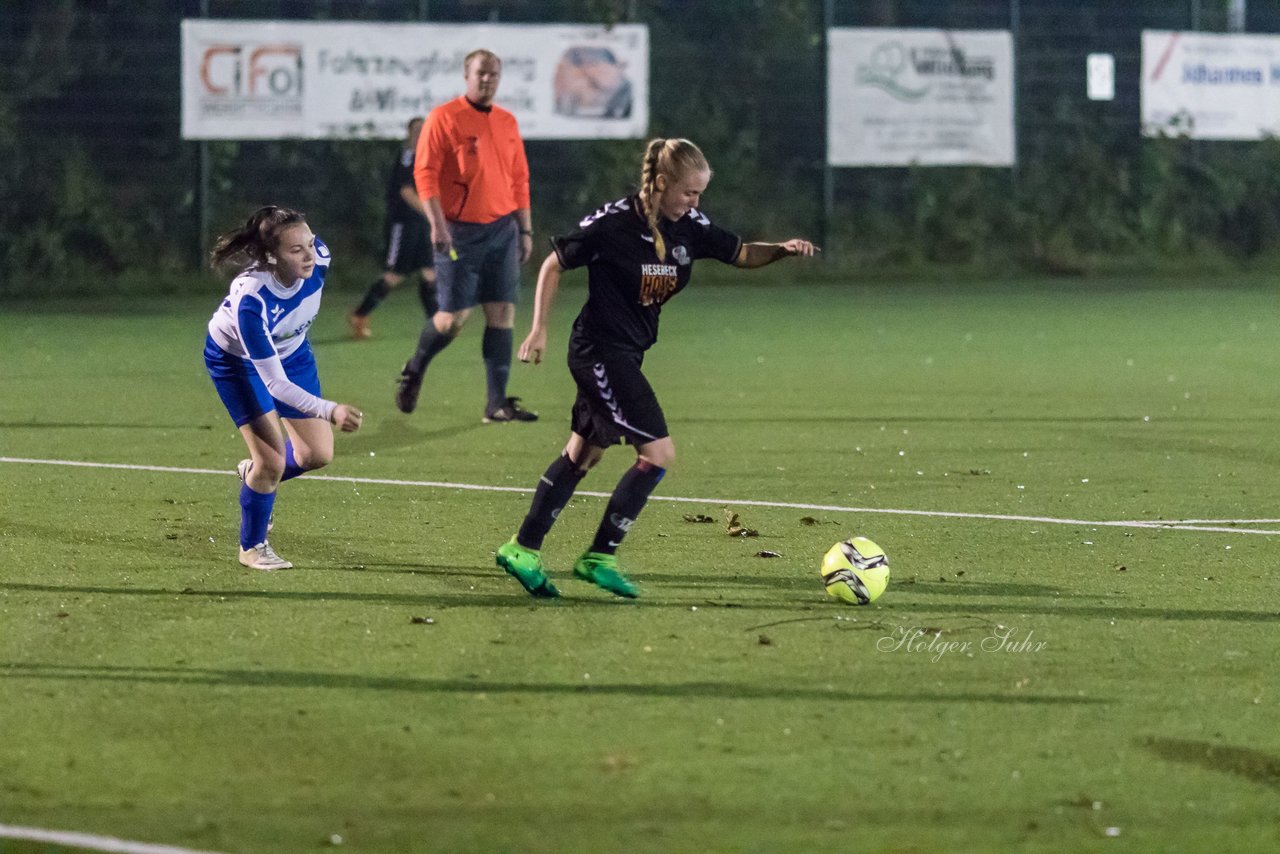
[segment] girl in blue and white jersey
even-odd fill
[[[280,482],[329,464],[334,454],[333,426],[350,433],[360,428],[363,413],[356,407],[322,398],[315,360],[306,333],[317,315],[330,258],[328,247],[314,236],[302,213],[270,205],[257,210],[242,227],[219,238],[211,254],[214,268],[234,259],[248,263],[231,283],[229,293],[211,319],[204,351],[206,366],[219,395],[246,442],[251,457],[239,463],[241,517],[239,562],[245,566],[266,571],[291,568],[292,564],[278,556],[267,542],[276,490]]]

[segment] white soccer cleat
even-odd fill
[[[277,555],[267,541],[248,549],[241,549],[239,555],[239,562],[247,567],[264,571],[274,571],[292,568],[293,564]]]
[[[237,466],[237,474],[242,483],[247,482],[247,477],[253,465],[252,459],[244,459],[239,462]],[[274,524],[274,511],[269,518],[267,530],[269,534],[273,530]]]

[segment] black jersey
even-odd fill
[[[405,200],[400,192],[406,185],[416,192],[414,174],[415,149],[407,148],[402,151],[391,172],[387,187],[387,216],[389,221],[396,222],[411,221],[421,219],[422,215]]]
[[[635,196],[613,201],[581,221],[574,233],[551,240],[560,264],[566,269],[588,267],[588,298],[575,322],[569,344],[570,358],[595,360],[643,354],[656,341],[661,306],[688,284],[694,260],[706,257],[733,264],[742,244],[740,237],[713,224],[704,214],[694,208],[675,222],[659,217],[659,228],[666,245],[667,257],[658,259],[650,229]]]

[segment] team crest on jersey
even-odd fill
[[[675,245],[671,251],[672,256],[677,263],[682,266],[687,266],[691,263],[687,248],[682,245]]]

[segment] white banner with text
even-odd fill
[[[882,28],[835,28],[828,31],[828,164],[835,166],[975,165],[1012,166],[1015,162],[1013,42],[1009,31],[958,31]]]
[[[464,92],[463,58],[475,48],[492,50],[504,65],[496,103],[514,113],[526,139],[636,138],[646,136],[648,121],[649,49],[647,26],[451,24],[246,21],[190,19],[182,21],[182,135],[184,139],[403,138],[407,121]]]
[[[1280,35],[1232,35],[1159,31],[1142,31],[1141,120],[1144,136],[1170,135],[1223,140],[1257,140],[1280,135]]]

